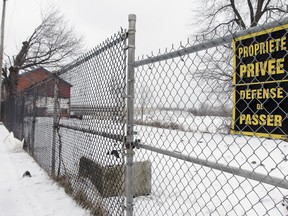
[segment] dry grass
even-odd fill
[[[73,188],[69,180],[66,176],[61,176],[57,177],[53,177],[53,178],[60,186],[64,188],[64,190],[67,194],[72,195],[73,193]]]
[[[89,199],[85,194],[83,191],[79,191],[75,194],[74,198],[77,203],[85,208],[90,210],[91,211],[91,215],[96,216],[109,216],[109,212],[105,207],[105,206],[101,201],[101,200],[97,200],[95,203],[90,200]],[[98,198],[100,199],[100,197]]]

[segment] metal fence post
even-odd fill
[[[20,114],[21,130],[20,135],[21,141],[24,137],[24,131],[25,117],[24,118],[25,114],[25,99],[23,95],[19,98],[21,98],[21,104],[20,109],[21,107]]]
[[[55,158],[56,152],[56,136],[58,123],[57,121],[59,105],[58,101],[59,97],[59,92],[58,83],[59,81],[57,76],[55,76],[54,81],[54,102],[53,119],[53,126],[52,143],[52,150],[51,167],[51,176],[54,177],[55,177],[55,164],[56,156]]]
[[[33,158],[34,156],[34,152],[35,154],[34,149],[35,140],[36,120],[36,115],[37,109],[36,104],[37,98],[36,94],[36,90],[34,88],[33,92],[32,107],[33,112],[32,110],[32,120],[31,137],[31,154]]]
[[[127,88],[127,117],[126,134],[127,132],[126,141],[126,182],[126,216],[133,216],[133,182],[132,178],[133,178],[132,174],[133,156],[133,135],[134,113],[134,72],[135,50],[135,37],[136,15],[130,13],[129,18],[128,41],[128,55]]]

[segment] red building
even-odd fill
[[[32,111],[33,107],[32,103],[33,97],[36,104],[37,113],[40,113],[44,115],[49,115],[53,114],[54,110],[54,96],[55,80],[52,73],[42,67],[30,71],[19,75],[18,82],[18,96],[24,96],[28,110],[28,112]],[[69,116],[70,112],[70,94],[72,85],[59,77],[58,81],[59,97],[59,102],[62,115]]]

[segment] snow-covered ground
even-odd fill
[[[145,212],[143,215],[218,215],[243,216],[265,215],[278,216],[288,215],[288,210],[282,205],[283,197],[288,195],[288,191],[283,189],[234,175],[170,157],[143,149],[136,150],[135,160],[143,160],[148,158],[152,163],[152,193],[146,197],[139,197],[134,200],[135,204],[135,215]],[[287,176],[287,161],[283,160],[283,155],[287,155],[288,151],[286,142],[276,141],[261,139],[255,137],[249,138],[228,135],[176,132],[178,131],[157,128],[145,127],[137,127],[143,143],[152,145],[157,148],[192,157],[222,164],[229,164],[229,166],[256,173],[273,176],[283,179]]]
[[[238,176],[210,168],[143,149],[135,150],[134,161],[140,161],[149,159],[152,163],[152,193],[146,197],[138,197],[134,199],[135,215],[217,215],[244,216],[264,215],[279,216],[288,215],[288,211],[282,204],[283,200],[288,194],[288,190]],[[149,123],[146,125],[136,125],[137,138],[141,139],[141,143],[154,148],[171,152],[181,155],[238,169],[244,171],[279,179],[286,179],[288,174],[288,143],[282,140],[278,140],[229,134],[227,130],[216,130],[222,125],[229,125],[231,119],[227,118],[208,116],[194,116],[185,112],[161,111],[152,111],[144,117],[144,121]],[[167,128],[151,127],[153,122],[165,122],[169,125],[173,123],[181,126],[181,131]]]
[[[7,144],[4,144],[4,140],[8,135],[9,133],[3,125],[0,125],[0,216],[77,216],[87,216],[91,214],[76,204],[74,200],[65,193],[63,188],[59,186],[52,180],[49,177],[38,165],[24,150],[12,151],[8,148]],[[31,173],[32,177],[23,177],[23,175],[27,170]]]
[[[282,216],[288,214],[286,207],[282,205],[283,197],[288,196],[288,190],[238,176],[167,156],[141,148],[135,150],[134,161],[150,160],[152,164],[152,190],[150,195],[134,198],[134,215],[182,215],[215,215],[246,216],[263,215]],[[174,123],[181,126],[181,130],[154,127],[150,124],[144,125],[135,125],[136,137],[141,139],[141,143],[152,147],[203,160],[229,166],[257,174],[267,175],[279,179],[286,179],[288,172],[288,143],[282,140],[277,140],[236,135],[230,135],[227,131],[217,130],[220,126],[229,124],[230,119],[217,117],[200,117],[184,112],[174,112],[161,110],[144,115],[144,120],[149,123],[158,122]],[[0,125],[0,167],[1,171],[0,180],[0,216],[53,215],[90,215],[75,204],[71,198],[67,197],[62,188],[58,187],[38,166],[28,154],[23,151],[16,152],[10,152],[2,141],[9,133],[4,127]],[[113,142],[105,142],[105,148],[98,143],[101,139],[96,139],[98,135],[92,135],[88,133],[77,132],[61,127],[61,135],[63,143],[63,163],[68,164],[70,175],[77,173],[79,158],[101,149],[105,153],[113,148]],[[90,124],[93,122],[93,128],[88,128],[101,132],[121,134],[120,124],[107,120],[89,119]],[[89,124],[85,124],[88,119],[63,119],[60,123],[71,126],[81,126],[87,129]],[[123,203],[121,196],[119,201],[113,198],[104,201],[108,210],[116,214],[115,206]],[[91,191],[94,187],[89,179],[81,179],[85,181],[78,190]],[[28,169],[31,173],[33,178],[22,178],[23,173]],[[106,159],[104,165],[114,164],[118,161]],[[34,142],[38,145],[42,145],[37,138]],[[48,122],[38,119],[38,124]],[[90,194],[92,201],[97,194]],[[99,149],[95,150],[95,139]],[[41,149],[47,153],[47,149]]]

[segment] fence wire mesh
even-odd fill
[[[126,73],[126,43],[127,33],[123,31],[115,35],[65,68],[53,74],[42,68],[41,71],[31,71],[21,75],[29,80],[33,80],[33,74],[37,73],[43,80],[37,83],[30,83],[30,87],[21,93],[21,96],[9,99],[4,104],[4,110],[5,116],[3,120],[9,130],[13,130],[17,138],[24,138],[27,149],[43,169],[53,176],[64,187],[66,192],[70,194],[81,204],[91,210],[92,215],[124,215],[124,174],[125,170],[124,163],[123,146],[125,127],[124,129]]]
[[[202,44],[189,42],[141,59],[135,62],[136,69],[135,76],[135,128],[140,149],[135,151],[134,160],[139,161],[149,160],[152,167],[151,181],[152,189],[148,196],[135,198],[134,215],[287,215],[287,173],[287,160],[286,123],[287,77],[287,28],[287,20],[283,23],[276,22],[244,32],[207,41]]]
[[[125,99],[124,97],[126,84],[126,53],[125,49],[126,41],[126,32],[121,32],[105,42],[94,50],[88,53],[78,62],[60,71],[60,80],[63,79],[71,85],[69,106],[70,112],[70,118],[57,118],[57,142],[55,153],[57,160],[56,165],[56,175],[70,178],[69,182],[73,190],[74,197],[87,206],[91,205],[92,211],[94,215],[124,215],[123,204],[124,200],[123,196],[124,192],[124,162],[123,147],[124,133]],[[60,110],[65,109],[64,105],[65,101],[59,101]],[[63,89],[59,84],[59,93]]]
[[[52,74],[42,68],[45,79],[20,92],[18,97],[13,97],[3,102],[4,114],[3,121],[8,129],[13,131],[16,137],[25,139],[25,146],[27,150],[43,168],[63,185],[66,192],[70,194],[80,203],[91,210],[92,215],[243,215],[288,215],[287,122],[287,85],[288,57],[287,52],[288,18],[284,19],[201,43],[189,41],[133,62],[129,61],[126,52],[135,46],[126,42],[129,32],[121,32],[115,35],[96,48],[56,73]],[[125,192],[125,188],[133,187],[133,211],[127,202],[128,196]],[[125,104],[134,100],[132,126],[129,117],[129,107]],[[134,124],[133,140],[127,141],[128,131]],[[136,74],[127,76],[127,68],[132,66]],[[132,182],[127,175],[130,164],[132,168]],[[133,160],[127,156],[133,146]],[[27,79],[34,71],[21,75]],[[135,83],[135,88],[127,87],[130,83]],[[135,91],[135,95],[128,92],[129,88]]]

